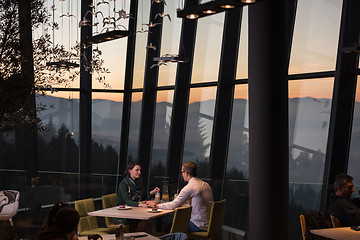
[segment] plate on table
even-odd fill
[[[124,207],[120,207],[119,205],[117,209],[120,210],[127,210],[133,208],[129,206],[124,205],[126,206]]]
[[[147,212],[152,213],[158,213],[162,211],[161,209],[154,210],[150,209],[148,210],[147,211]]]

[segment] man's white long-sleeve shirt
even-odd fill
[[[211,205],[213,200],[212,190],[209,184],[193,176],[189,181],[187,185],[182,189],[177,197],[173,201],[166,203],[157,205],[161,209],[174,209],[183,205],[189,200],[192,207],[191,220],[196,226],[203,230],[207,230],[209,222],[209,218]]]

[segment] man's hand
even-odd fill
[[[155,188],[151,191],[150,192],[151,195],[153,195],[158,192],[160,192],[160,189],[157,187]]]
[[[144,208],[148,207],[147,202],[145,203],[140,203],[139,202],[138,207],[143,207]]]
[[[156,205],[157,204],[153,201],[147,201],[147,206],[150,208],[154,208]]]

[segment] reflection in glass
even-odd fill
[[[290,74],[310,72],[326,71],[330,71],[335,69],[336,58],[339,34],[341,12],[342,8],[342,1],[314,0],[300,0],[297,5],[296,22],[295,22],[293,42],[291,53],[289,71]]]
[[[122,103],[123,94],[117,93],[110,93],[102,94],[100,100],[97,93],[93,93],[92,108],[92,161],[91,166],[94,173],[109,173],[116,174],[119,159],[121,126],[123,102]],[[105,94],[106,99],[102,98]]]
[[[79,92],[56,92],[52,94],[48,94],[37,99],[37,104],[42,104],[48,106],[54,106],[38,113],[43,122],[48,124],[49,131],[45,132],[38,132],[38,139],[39,165],[39,170],[78,172],[79,140]]]
[[[319,80],[295,81],[289,82],[289,127],[290,181],[301,182],[306,182],[321,183],[323,175],[318,173],[324,171],[325,154],[326,150],[332,98],[331,97],[332,93],[333,79],[321,79]],[[321,86],[323,91],[311,95],[303,94],[302,92],[308,92]]]
[[[360,153],[359,155],[360,147],[360,86],[359,79],[358,77],[356,92],[356,98],[354,108],[353,120],[351,138],[350,152],[349,156],[348,171],[349,174],[354,177],[354,184],[359,185],[360,178],[360,174],[358,170],[360,169]]]
[[[249,155],[248,150],[249,146],[248,121],[248,85],[243,84],[235,86],[233,109],[229,144],[228,157],[226,169],[226,179],[224,183],[223,198],[227,199],[227,205],[224,224],[231,227],[243,230],[246,230],[248,225],[248,209],[249,205],[248,198],[248,190],[249,184],[247,180],[249,173]]]
[[[144,79],[145,67],[146,56],[147,44],[147,40],[148,32],[142,32],[149,30],[147,26],[142,24],[148,24],[151,1],[145,1],[141,0],[143,1],[139,1],[137,26],[136,42],[135,47],[134,73],[133,80],[133,88],[142,88]]]
[[[246,6],[247,7],[243,7],[243,14],[241,20],[241,26],[240,39],[239,48],[238,59],[236,75],[236,79],[244,79],[248,78],[248,7]]]
[[[218,81],[218,75],[220,58],[221,54],[221,42],[222,42],[224,19],[225,13],[218,13],[198,20],[198,24],[196,38],[194,58],[193,63],[192,77],[191,83]]]
[[[176,17],[176,9],[177,1],[167,1],[167,5],[164,6],[165,10],[164,9],[163,26],[163,31],[161,43],[161,47],[160,56],[163,56],[165,54],[179,54],[179,45],[182,19]],[[159,75],[158,84],[159,86],[170,85],[174,85],[175,81],[177,65],[176,63],[170,63],[165,66],[159,66]],[[166,15],[168,14],[171,18],[171,22]]]
[[[127,38],[121,38],[123,39],[114,40],[110,41],[105,44],[100,44],[92,48],[101,52],[100,58],[104,60],[103,67],[107,69],[111,73],[105,74],[101,74],[93,73],[92,76],[93,79],[92,84],[92,89],[124,89],[124,82],[126,61],[127,43]],[[101,77],[101,81],[99,80]],[[106,86],[109,85],[109,87]]]
[[[226,173],[226,178],[231,179],[238,179],[236,180],[248,179],[249,171],[249,155],[248,150],[249,146],[248,113],[248,96],[247,92],[248,88],[248,85],[243,84],[241,85],[236,85],[235,90],[235,97],[233,105],[233,109],[230,135],[228,157]]]
[[[290,81],[289,84],[289,200],[290,222],[290,229],[291,239],[297,239],[300,234],[299,221],[299,214],[305,212],[310,209],[319,209],[320,205],[323,175],[325,162],[325,157],[330,117],[331,110],[332,96],[333,78],[298,81]]]
[[[154,131],[153,144],[152,156],[150,176],[150,190],[157,186],[161,186],[161,177],[165,177],[165,169],[167,168],[166,161],[168,146],[170,126],[172,110],[173,99],[174,91],[173,90],[169,91],[157,91],[157,101],[156,110]]]
[[[132,96],[131,108],[130,121],[129,131],[128,150],[128,162],[132,161],[136,161],[138,158],[138,146],[139,136],[140,120],[141,114],[142,96],[142,92],[138,93],[133,93]]]
[[[190,90],[190,101],[188,109],[188,113],[183,157],[183,162],[192,161],[198,163],[198,177],[208,177],[209,173],[209,166],[208,168],[211,140],[214,114],[216,91],[216,87],[207,87],[209,88],[193,89]]]

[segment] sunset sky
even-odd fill
[[[342,1],[336,0],[300,0],[298,4],[289,70],[289,74],[335,70]],[[195,49],[192,77],[192,83],[211,81],[217,81],[221,48],[221,42],[223,29],[224,13],[220,13],[198,20],[198,28]],[[112,72],[106,76],[106,82],[110,84],[112,89],[123,89],[124,81],[127,38],[125,38],[93,46],[101,49],[104,65]],[[63,1],[55,0],[56,9],[55,14],[55,21],[58,17],[60,24],[60,29],[55,34],[56,41],[68,47],[73,42],[78,41],[79,28],[77,26],[80,18],[78,13],[76,19],[60,18],[59,16],[68,12],[78,12],[80,8],[78,1],[71,0]],[[166,17],[163,22],[163,34],[161,50],[161,54],[178,54],[181,25],[181,19],[176,17],[176,10],[179,1],[168,1],[164,12],[171,14],[171,23]],[[289,82],[289,98],[299,97],[332,98],[333,79],[320,79],[318,80],[296,81]],[[136,43],[135,62],[133,88],[142,88],[144,78],[147,38],[147,33],[138,33],[136,37]],[[248,8],[244,8],[237,70],[236,75],[237,79],[247,78],[248,18]],[[177,66],[171,63],[166,66],[159,66],[158,86],[174,85]],[[216,98],[216,88],[191,90],[191,97],[190,102],[201,101]],[[137,30],[148,28],[141,24],[148,23],[149,16],[150,0],[141,0],[139,4],[139,17]],[[95,93],[92,98],[101,98],[122,101],[116,94]],[[116,9],[125,9],[128,13],[130,0],[116,0]],[[100,5],[95,11],[102,11],[105,16],[114,14],[110,9],[114,6]],[[246,88],[236,88],[235,98],[247,98]],[[168,93],[159,93],[156,101],[169,101]],[[103,85],[93,79],[93,89],[104,89]],[[119,19],[121,25],[127,26],[129,20]],[[133,99],[135,101],[140,100],[142,94],[136,94]],[[73,88],[79,87],[79,81],[72,83]],[[98,25],[93,31],[100,31],[102,25]],[[42,32],[38,31],[34,38]],[[69,93],[64,93],[65,98]],[[72,31],[68,29],[77,29]],[[356,101],[360,100],[358,96]]]

